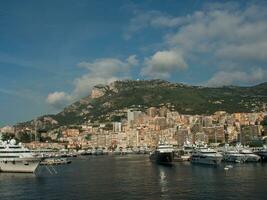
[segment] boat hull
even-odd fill
[[[250,154],[252,155],[246,155],[246,162],[259,162],[261,158],[259,157],[261,156]]]
[[[247,158],[245,155],[225,155],[223,159],[225,162],[234,162],[241,163],[246,162]]]
[[[17,158],[15,159],[1,159],[0,162],[0,172],[20,173],[34,173],[39,165],[41,160],[42,159],[36,158],[28,158],[30,159],[22,158]]]
[[[191,163],[196,164],[214,165],[219,165],[221,163],[222,159],[222,157],[215,157],[217,158],[211,157],[206,157],[196,156],[192,156],[191,159]]]
[[[155,152],[150,155],[150,160],[153,162],[155,162],[159,164],[164,164],[168,165],[172,164],[174,156],[173,152],[162,153],[160,152]]]
[[[255,152],[256,155],[260,156],[261,159],[259,159],[263,162],[267,162],[267,151],[258,151],[260,152]]]

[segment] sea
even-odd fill
[[[50,200],[133,200],[177,200],[198,199],[202,200],[217,199],[231,199],[235,200],[244,199],[267,199],[267,163],[255,163],[233,164],[233,169],[225,170],[224,168],[226,164],[222,163],[219,167],[191,164],[188,162],[178,162],[171,166],[164,166],[149,162],[148,155],[128,155],[126,156],[85,156],[72,159],[72,163],[67,165],[56,166],[52,169],[44,166],[39,167],[35,174],[26,174],[0,173],[0,200],[35,200],[39,199]]]

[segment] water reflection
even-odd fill
[[[38,177],[35,175],[37,174],[31,173],[0,173],[0,181],[4,181],[3,180],[7,181],[9,179],[30,179]]]
[[[159,177],[158,177],[159,179],[158,180],[160,188],[161,194],[161,198],[164,199],[170,199],[169,194],[169,182],[167,172],[167,170],[171,170],[168,168],[172,168],[168,166],[158,166]]]
[[[75,199],[88,200],[86,199],[100,200],[108,198],[113,199],[134,200],[139,199],[148,200],[191,199],[266,199],[267,169],[267,165],[255,164],[234,165],[233,169],[225,172],[224,166],[215,168],[196,165],[192,165],[189,163],[176,163],[171,167],[158,165],[150,162],[146,156],[138,156],[108,157],[91,157],[87,159],[75,159],[71,165],[59,166],[57,168],[58,173],[52,175],[44,168],[39,168],[37,175],[33,174],[12,174],[0,173],[0,188],[1,200],[7,200],[14,199],[18,200],[39,199],[41,195],[43,199],[58,199],[71,200]]]

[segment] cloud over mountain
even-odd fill
[[[99,84],[105,84],[118,79],[130,78],[133,75],[129,73],[132,67],[140,66],[139,74],[145,78],[159,78],[168,79],[173,78],[174,74],[182,71],[193,70],[195,66],[199,66],[203,73],[210,72],[208,79],[198,83],[211,86],[218,86],[236,84],[255,84],[267,80],[266,76],[267,72],[266,68],[267,62],[267,8],[265,3],[248,3],[241,5],[237,2],[229,2],[227,3],[211,3],[203,5],[202,8],[185,15],[173,15],[155,10],[142,11],[138,10],[134,12],[134,17],[129,21],[129,25],[124,33],[124,38],[127,40],[133,39],[136,33],[148,29],[161,31],[163,38],[158,40],[163,44],[144,56],[141,60],[137,60],[136,55],[132,55],[123,60],[116,58],[102,58],[91,61],[82,61],[76,65],[87,70],[87,72],[73,81],[74,89],[69,94],[64,92],[55,92],[48,95],[47,102],[52,105],[59,106],[64,105],[81,97],[87,95],[94,85]]]
[[[187,65],[184,60],[182,55],[178,52],[172,51],[159,51],[149,58],[146,59],[144,65],[145,67],[141,70],[141,75],[148,77],[157,78],[162,78],[166,79],[169,78],[172,72],[178,69],[184,69],[188,66]]]
[[[61,108],[74,101],[89,94],[93,86],[100,84],[106,84],[114,81],[118,79],[123,79],[129,77],[129,70],[134,66],[138,64],[138,60],[135,55],[131,55],[126,60],[122,60],[115,58],[105,58],[97,59],[91,62],[81,62],[76,65],[79,67],[86,68],[88,72],[81,76],[77,78],[73,81],[74,87],[73,91],[69,94],[64,92],[59,92],[57,91],[49,94],[46,101],[49,104],[56,107]]]
[[[204,84],[207,86],[212,86],[214,87],[219,86],[234,85],[238,83],[248,83],[253,84],[256,82],[260,82],[264,80],[264,79],[267,75],[267,71],[260,68],[256,69],[254,69],[249,72],[239,71],[229,71],[231,72],[224,71],[220,71],[214,74],[214,76]]]
[[[140,12],[136,12],[136,15],[130,22],[128,33],[133,37],[135,33],[144,29],[162,29],[164,34],[163,37],[164,50],[159,49],[151,56],[146,57],[141,72],[142,76],[156,78],[169,78],[175,70],[185,69],[186,67],[191,68],[191,66],[201,65],[204,71],[213,71],[213,75],[210,76],[210,80],[206,80],[206,83],[211,84],[216,80],[216,85],[233,84],[255,84],[261,81],[267,81],[266,76],[254,76],[254,78],[240,78],[251,73],[256,74],[260,71],[264,74],[266,73],[267,59],[267,7],[265,2],[249,2],[243,5],[236,2],[229,2],[227,3],[212,3],[204,5],[202,9],[193,12],[184,16],[176,16],[156,11]],[[218,75],[223,75],[219,79]]]

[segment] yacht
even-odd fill
[[[247,156],[246,155],[241,153],[237,150],[226,150],[225,152],[224,150],[223,156],[223,160],[226,162],[232,162],[241,163],[246,162],[247,158]]]
[[[191,158],[192,153],[194,150],[195,146],[191,144],[188,142],[184,144],[182,152],[183,152],[181,156],[181,159],[185,161],[189,161]]]
[[[225,144],[225,145],[222,150],[223,156],[223,161],[228,162],[244,163],[247,159],[247,156],[243,153],[241,153],[241,151],[243,148],[241,144],[237,144],[236,146],[230,146],[229,144]]]
[[[151,152],[149,157],[152,162],[155,162],[159,164],[172,164],[174,156],[174,149],[172,145],[161,143],[159,143],[155,150]]]
[[[17,172],[30,173],[34,173],[37,168],[39,165],[42,158],[34,154],[28,149],[24,147],[23,147],[21,143],[17,144],[15,140],[13,139],[9,141],[0,141],[0,172]]]
[[[245,155],[246,162],[259,162],[261,158],[261,157],[255,154],[249,149],[241,149],[240,152],[241,154]]]
[[[263,148],[257,149],[254,151],[255,154],[259,156],[260,156],[262,162],[267,162],[267,148],[265,145]]]
[[[198,147],[192,152],[191,159],[191,163],[205,164],[212,165],[219,165],[221,162],[223,158],[223,156],[219,153],[216,150],[205,147]]]

